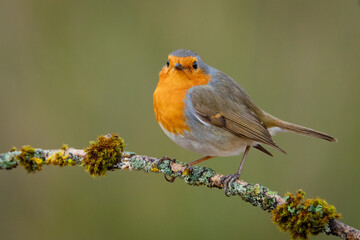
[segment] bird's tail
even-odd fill
[[[276,129],[276,127],[281,129],[278,130],[288,131],[307,136],[314,137],[326,140],[332,142],[337,142],[337,139],[326,134],[309,128],[298,125],[281,120],[265,112],[263,112],[265,120],[264,122],[267,127],[271,132],[271,128]]]

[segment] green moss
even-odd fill
[[[326,226],[330,220],[340,218],[340,214],[338,214],[335,207],[329,204],[324,200],[320,198],[303,200],[305,193],[299,189],[295,197],[292,193],[287,193],[285,197],[286,203],[279,206],[274,210],[272,212],[273,216],[272,217],[273,222],[283,231],[288,231],[290,234],[292,239],[308,239],[309,234],[317,235],[318,234],[325,230]]]
[[[91,142],[89,147],[85,150],[86,154],[82,162],[82,164],[89,173],[93,176],[104,176],[107,170],[109,169],[117,163],[118,163],[122,155],[125,145],[123,139],[116,134],[111,134],[113,135],[107,134],[109,135],[98,137],[97,142]]]
[[[41,158],[39,154],[37,153],[35,149],[28,145],[22,147],[21,152],[17,157],[18,160],[20,165],[23,165],[27,172],[33,172],[40,171],[44,162]]]

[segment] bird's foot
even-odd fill
[[[231,196],[228,193],[228,188],[234,181],[239,179],[240,175],[239,173],[237,173],[233,174],[227,175],[223,177],[222,178],[221,180],[224,186],[224,191],[226,196],[229,197]]]
[[[156,166],[157,166],[163,162],[163,161],[168,160],[171,162],[169,163],[173,163],[177,160],[173,159],[172,159],[166,156],[163,157],[158,159],[153,162],[153,165]],[[165,174],[164,175],[165,180],[171,183],[175,181],[175,177],[171,177],[169,180]]]
[[[164,177],[167,182],[173,183],[175,181],[175,177],[171,177],[169,180],[165,174],[164,173]]]

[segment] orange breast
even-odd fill
[[[207,84],[210,80],[210,76],[205,74],[201,71],[197,71],[197,73],[187,72],[182,72],[174,70],[170,70],[165,66],[159,74],[159,81],[153,96],[154,109],[156,118],[163,128],[174,134],[182,134],[184,130],[189,130],[189,128],[186,124],[185,113],[185,96],[188,89],[194,86]]]

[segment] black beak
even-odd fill
[[[176,63],[174,68],[177,70],[183,70],[184,68],[180,63]]]

